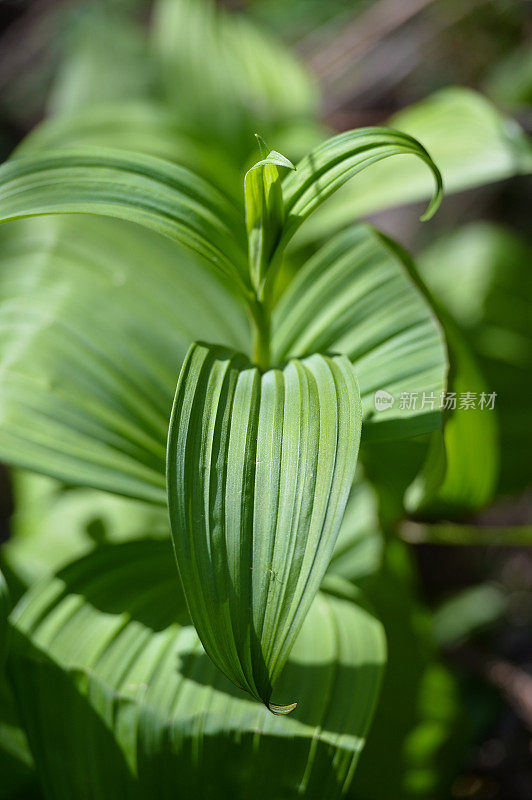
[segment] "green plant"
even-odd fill
[[[356,607],[346,585],[329,580],[317,596],[330,560],[355,471],[363,410],[351,363],[336,342],[353,314],[368,317],[367,300],[385,282],[380,321],[371,316],[368,342],[374,351],[380,341],[392,350],[397,369],[428,386],[444,379],[445,352],[431,312],[386,241],[364,225],[331,241],[290,284],[285,276],[283,302],[275,288],[286,246],[303,221],[344,182],[378,160],[399,154],[419,156],[435,174],[436,194],[428,213],[436,209],[442,188],[439,172],[422,146],[411,137],[388,129],[362,129],[337,136],[314,151],[295,168],[279,153],[269,152],[245,175],[248,258],[246,254],[246,228],[235,206],[213,187],[189,171],[152,158],[101,151],[58,151],[11,161],[0,170],[2,220],[59,213],[99,214],[136,222],[186,246],[207,262],[208,274],[222,279],[213,300],[223,305],[227,290],[245,305],[252,329],[251,359],[219,344],[192,344],[182,367],[170,423],[167,459],[168,502],[179,571],[188,608],[206,652],[231,680],[281,715],[292,711],[300,697],[297,687],[306,683],[295,665],[293,688],[284,668],[292,650],[306,658],[305,639],[322,655],[332,644],[335,661],[352,667],[360,685],[349,714],[335,723],[335,746],[343,765],[335,774],[335,793],[347,783],[374,706],[384,652],[378,623]],[[121,411],[104,411],[103,395],[93,389],[67,398],[62,391],[49,394],[52,404],[39,420],[40,442],[53,442],[58,412],[72,417],[72,428],[90,433],[93,458],[82,452],[64,454],[86,472],[84,482],[152,500],[164,499],[151,477],[163,464],[152,450],[155,397],[146,398],[146,385],[134,369],[138,342],[123,342],[133,350],[114,365],[114,380],[92,340],[92,364],[74,346],[70,356],[81,357],[82,372],[64,364],[81,388],[88,373],[111,389],[106,400],[123,405]],[[41,609],[35,621],[25,612],[15,617],[14,684],[33,751],[35,747],[34,713],[23,702],[25,688],[34,680],[45,680],[47,698],[55,697],[56,666],[35,672],[35,664],[54,653],[54,644],[41,639],[38,620],[55,612],[44,611],[37,588],[34,603]],[[105,688],[87,653],[82,666],[95,671],[95,678],[72,675],[76,692],[103,714],[100,704],[108,691],[125,692],[121,683]],[[412,412],[370,422],[387,427],[396,437],[413,423],[418,431],[437,427],[437,415]],[[315,317],[315,286],[326,275],[329,310],[313,332],[323,346],[297,340],[309,334],[308,313]],[[428,361],[411,358],[411,336],[404,338],[404,312],[414,311]],[[338,637],[334,645],[326,626],[320,634],[321,614],[337,616]],[[339,714],[332,701],[322,709],[321,734],[327,740],[325,721]],[[288,707],[270,702],[273,686],[293,701]],[[190,267],[175,250],[175,278]],[[307,684],[312,693],[327,679],[317,673]],[[157,701],[138,700],[141,715]],[[301,721],[317,712],[306,704]],[[30,387],[26,399],[33,405],[38,397]],[[68,465],[60,469],[67,480],[73,474]],[[61,793],[52,775],[50,793]],[[143,581],[128,574],[137,590]],[[119,742],[122,723],[114,719]],[[64,653],[60,660],[66,667],[71,659]],[[402,310],[393,299],[398,289]],[[364,397],[373,388],[362,383]],[[121,660],[109,655],[119,670]],[[42,652],[36,663],[33,647]],[[315,636],[325,637],[317,649]],[[332,685],[341,691],[338,675]],[[100,477],[106,463],[108,479]],[[138,764],[140,786],[145,780]],[[345,290],[352,292],[346,307]]]

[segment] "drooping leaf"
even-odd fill
[[[246,292],[247,269],[243,239],[243,225],[237,209],[216,189],[187,169],[150,156],[96,148],[87,148],[82,150],[66,149],[10,160],[0,167],[0,222],[26,217],[64,213],[93,214],[118,218],[145,226],[186,246],[206,260],[212,267]]]
[[[80,484],[165,504],[164,480],[166,436],[176,377],[191,340],[204,336],[238,348],[246,347],[247,326],[243,311],[221,282],[202,264],[162,237],[120,221],[77,216],[70,218],[20,221],[4,226],[1,236],[0,317],[1,362],[0,379],[0,453],[4,461],[57,477],[71,484]]]
[[[298,708],[288,717],[271,715],[262,705],[234,687],[207,658],[190,623],[175,578],[175,567],[167,542],[143,541],[106,547],[66,567],[54,579],[43,582],[22,599],[12,618],[18,635],[10,671],[40,778],[51,800],[131,798],[158,797],[167,800],[181,795],[202,800],[256,796],[337,800],[348,788],[375,705],[386,650],[381,625],[361,604],[358,592],[338,578],[317,595],[278,684],[283,695],[300,697]],[[43,722],[49,719],[46,737],[41,734]]]
[[[281,185],[281,174],[287,169],[295,169],[291,162],[278,152],[269,150],[261,138],[257,136],[262,154],[262,159],[252,166],[245,175],[245,202],[250,274],[252,286],[259,295],[271,259],[280,238],[285,217],[283,197]]]
[[[207,653],[232,681],[281,714],[292,708],[271,703],[272,690],[330,561],[355,470],[361,423],[360,398],[352,369],[346,357],[313,355],[303,360],[291,360],[283,369],[271,369],[262,373],[242,355],[216,346],[193,344],[182,367],[170,423],[167,456],[167,485],[170,516],[177,561],[190,613]],[[282,697],[285,703],[297,702],[297,697]]]
[[[290,357],[299,357],[315,352],[342,352],[353,362],[360,388],[365,421],[363,437],[397,438],[438,429],[440,425],[439,398],[446,385],[447,357],[443,335],[431,306],[416,286],[409,271],[413,268],[384,236],[368,225],[361,224],[337,235],[312,257],[299,272],[275,308],[272,323],[273,331],[272,356],[278,362]],[[402,403],[401,393],[416,395],[414,403]],[[376,406],[375,392],[381,392],[386,403]],[[434,400],[423,405],[423,393]]]
[[[511,175],[529,172],[532,168],[532,150],[530,142],[516,122],[503,116],[486,98],[471,89],[452,87],[438,91],[416,104],[401,111],[386,122],[389,126],[416,137],[427,149],[442,173],[446,194],[456,192],[502,179]],[[380,162],[363,174],[359,174],[356,181],[347,185],[316,214],[312,225],[304,227],[299,237],[299,243],[327,236],[354,220],[390,207],[429,198],[433,191],[433,180],[425,165],[414,157]]]
[[[441,201],[443,190],[442,179],[438,168],[423,145],[410,135],[388,128],[371,127],[351,130],[331,138],[319,145],[297,164],[294,172],[287,175],[283,181],[283,195],[285,203],[286,222],[278,250],[283,249],[306,218],[351,178],[357,175],[356,194],[364,191],[358,183],[361,172],[395,155],[415,156],[430,173],[434,186],[433,198],[421,220],[429,219],[436,211]]]

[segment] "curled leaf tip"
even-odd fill
[[[443,195],[443,182],[441,174],[439,170],[432,161],[432,168],[435,179],[435,190],[432,198],[426,210],[420,217],[420,221],[424,222],[432,218],[438,209],[441,203]]]
[[[270,703],[268,707],[271,713],[278,716],[287,715],[291,713],[297,706],[297,702],[286,705],[281,705]]]

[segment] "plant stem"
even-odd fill
[[[251,313],[253,337],[253,349],[252,353],[253,361],[262,369],[267,369],[270,365],[270,351],[271,321],[270,312],[267,304],[257,299],[251,308]]]

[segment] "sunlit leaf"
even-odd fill
[[[4,226],[0,240],[2,271],[0,279],[0,333],[1,349],[0,452],[3,460],[54,476],[70,483],[86,485],[165,504],[164,477],[166,436],[176,376],[191,341],[202,336],[239,348],[246,347],[247,324],[240,306],[208,268],[165,239],[140,228],[119,221],[85,217],[21,221]]]
[[[93,214],[118,218],[145,226],[186,246],[206,260],[214,268],[246,291],[247,266],[243,241],[244,231],[239,212],[221,193],[190,171],[169,162],[147,156],[97,148],[87,148],[79,151],[66,149],[10,160],[0,167],[0,221],[4,222],[24,217],[66,213]]]
[[[63,569],[54,580],[42,582],[21,601],[12,618],[18,634],[11,673],[40,778],[52,800],[114,800],[118,793],[129,800],[147,797],[176,798],[176,794],[206,800],[229,797],[339,798],[348,786],[374,710],[385,653],[382,629],[353,588],[338,579],[328,584],[312,605],[278,685],[280,693],[300,698],[298,708],[289,716],[275,716],[230,683],[207,658],[190,623],[175,578],[175,568],[168,544],[150,541],[107,547]],[[44,720],[50,720],[45,737],[41,733]]]
[[[298,273],[274,310],[272,352],[277,361],[314,352],[342,352],[353,362],[360,388],[365,420],[363,436],[393,438],[438,429],[440,425],[439,396],[446,386],[447,357],[442,332],[432,309],[417,287],[411,275],[412,267],[387,239],[370,226],[362,224],[337,235],[310,259]],[[392,405],[376,407],[375,396],[376,391],[384,392]],[[401,403],[401,393],[416,393],[416,403],[410,405]],[[423,393],[436,399],[431,403],[422,403]]]
[[[291,360],[283,369],[272,369],[262,373],[243,356],[216,346],[194,344],[185,359],[176,392],[169,431],[167,463],[168,500],[177,563],[193,622],[210,657],[234,683],[279,712],[290,710],[270,703],[272,690],[330,560],[356,467],[361,421],[360,398],[351,366],[345,357],[312,355],[303,360]],[[298,702],[298,696],[279,698],[285,703]]]

